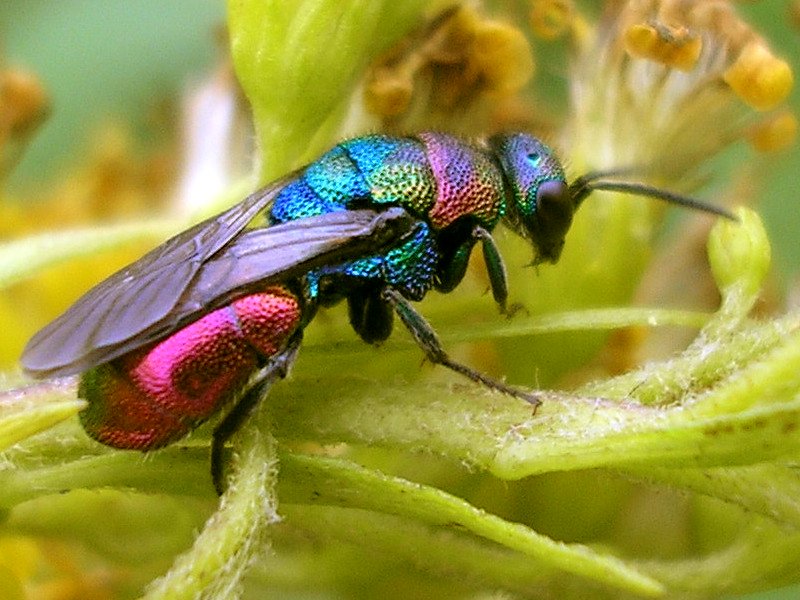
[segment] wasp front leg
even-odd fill
[[[506,267],[498,248],[490,232],[480,226],[476,226],[473,230],[473,235],[476,240],[480,240],[482,244],[483,256],[487,271],[494,300],[498,305],[502,314],[507,314],[507,305],[508,291]]]
[[[502,314],[507,314],[508,285],[505,264],[490,232],[481,226],[475,225],[471,230],[468,237],[443,264],[437,273],[438,279],[436,287],[439,291],[446,293],[452,291],[462,280],[466,272],[470,255],[475,244],[480,241],[482,246],[483,256],[488,275],[493,297]]]

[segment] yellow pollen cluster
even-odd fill
[[[737,141],[747,139],[757,151],[772,152],[784,149],[793,142],[799,124],[785,104],[793,85],[793,74],[788,62],[774,54],[767,41],[738,14],[734,3],[724,0],[631,0],[609,2],[587,43],[578,46],[580,59],[572,89],[574,106],[580,123],[601,123],[597,136],[587,143],[587,148],[605,147],[603,165],[639,161],[657,163],[678,182],[687,180],[681,174],[694,172],[701,163]],[[769,115],[757,114],[764,111],[776,111]]]
[[[468,102],[483,93],[492,95],[507,96],[519,91],[530,79],[534,70],[534,62],[528,41],[520,30],[504,22],[484,18],[472,9],[461,7],[447,12],[414,37],[405,40],[387,53],[373,65],[366,81],[364,96],[366,107],[372,113],[384,118],[393,118],[402,115],[408,110],[418,86],[416,81],[424,74],[430,83],[430,97],[441,108],[448,108]]]
[[[798,125],[796,117],[788,110],[784,110],[769,116],[765,120],[753,126],[749,132],[749,141],[756,150],[763,152],[777,152],[789,148],[795,141],[797,135]]]
[[[791,90],[793,78],[789,64],[774,55],[766,43],[736,12],[729,2],[722,0],[633,0],[620,12],[625,49],[633,57],[650,59],[670,67],[688,72],[697,66],[706,45],[708,57],[718,55],[722,57],[722,65],[712,61],[705,65],[712,70],[705,74],[721,77],[738,98],[756,110],[770,110],[785,100]]]
[[[534,35],[544,40],[554,40],[572,30],[576,20],[576,12],[573,3],[569,0],[532,0],[530,12],[530,26]]]
[[[520,89],[531,77],[534,67],[528,43],[521,31],[507,24],[497,21],[485,21],[476,28],[471,47],[467,55],[467,73],[465,78],[469,84],[481,80],[488,91],[503,93],[512,93]]]
[[[744,46],[735,62],[723,73],[723,79],[737,95],[750,106],[758,110],[770,110],[785,100],[791,90],[793,83],[793,75],[790,67],[786,62],[774,56],[769,49],[761,41],[754,41]]]
[[[635,24],[629,27],[624,33],[625,48],[632,56],[649,59],[683,71],[689,71],[697,64],[702,48],[702,39],[687,28],[683,26],[672,27],[655,22],[650,24]]]
[[[49,111],[49,100],[43,85],[33,74],[17,68],[9,68],[0,72],[0,180],[4,179],[22,155],[28,141],[45,119]]]
[[[383,67],[378,67],[373,71],[371,79],[364,91],[364,100],[368,111],[386,118],[393,118],[403,114],[407,110],[413,94],[413,80],[410,74],[400,71],[396,71]]]
[[[0,142],[4,141],[10,137],[21,137],[29,133],[39,125],[47,114],[49,103],[46,93],[40,81],[32,74],[22,70],[10,68],[0,73]]]

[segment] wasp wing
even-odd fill
[[[380,212],[367,209],[340,211],[297,220],[266,228],[249,230],[240,236],[220,253],[207,262],[189,288],[187,296],[176,308],[175,313],[191,314],[228,303],[232,298],[262,287],[266,283],[301,276],[318,267],[336,264],[366,256],[391,247],[413,230],[416,220],[401,207],[392,207]]]
[[[157,339],[211,306],[218,305],[217,298],[228,298],[235,292],[257,283],[289,278],[321,264],[347,260],[397,240],[410,228],[411,217],[404,212],[345,211],[296,221],[279,226],[242,232],[255,215],[267,206],[290,178],[286,178],[246,198],[236,206],[183,232],[97,285],[79,299],[63,314],[33,336],[24,350],[21,361],[26,371],[37,377],[55,377],[73,374],[110,360]],[[214,283],[224,286],[214,291]]]
[[[81,371],[94,365],[106,362],[161,338],[194,320],[199,316],[228,303],[237,297],[262,290],[268,284],[306,275],[310,270],[326,265],[336,264],[377,252],[394,244],[411,230],[415,220],[404,210],[396,207],[380,213],[370,210],[342,211],[301,219],[270,227],[245,231],[220,252],[205,263],[167,316],[150,327],[135,332],[127,339],[108,347],[93,348],[80,367],[69,366],[73,372]]]
[[[32,337],[23,352],[21,361],[26,370],[33,374],[44,376],[59,375],[77,371],[67,368],[71,357],[76,360],[90,349],[112,346],[130,337],[132,331],[146,329],[167,316],[204,263],[244,229],[253,218],[270,203],[280,190],[292,179],[288,176],[254,193],[226,211],[199,223],[171,238],[136,261],[105,279],[80,298],[64,313]]]

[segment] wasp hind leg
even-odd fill
[[[385,301],[390,304],[401,320],[425,354],[428,360],[435,364],[440,364],[490,389],[522,399],[535,407],[541,404],[540,394],[524,391],[487,376],[467,366],[452,360],[444,349],[435,331],[423,316],[416,311],[410,303],[397,290],[390,288],[384,288],[382,295]]]
[[[275,381],[285,378],[296,359],[302,336],[298,333],[292,338],[284,349],[270,358],[268,364],[258,371],[251,381],[248,388],[223,419],[217,426],[213,432],[211,449],[211,474],[214,487],[218,495],[222,495],[226,487],[223,480],[223,451],[226,443],[252,413],[254,409],[267,394]]]

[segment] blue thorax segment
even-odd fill
[[[269,216],[269,221],[271,225],[328,213],[344,209],[340,205],[321,199],[317,193],[310,187],[304,178],[300,177],[287,185],[275,198]]]
[[[436,184],[423,144],[411,138],[397,138],[380,135],[372,135],[347,141],[336,146],[306,168],[297,179],[288,185],[275,198],[270,216],[272,224],[338,210],[358,208],[373,205],[400,205],[423,218],[435,202]]]
[[[409,138],[399,138],[382,135],[372,135],[347,141],[341,144],[365,179],[370,190],[373,202],[377,204],[392,204],[402,206],[417,215],[424,216],[433,205],[436,193],[436,184],[424,146],[417,140]]]
[[[270,224],[274,224],[346,209],[356,204],[363,206],[368,203],[368,191],[363,177],[341,146],[336,146],[307,167],[298,178],[287,185],[275,198],[270,214]]]
[[[309,165],[301,176],[322,201],[348,208],[363,207],[369,205],[370,190],[362,174],[341,145],[337,145],[317,160]]]
[[[484,155],[473,147],[461,148],[459,140],[439,134],[430,134],[425,138],[400,138],[381,135],[372,135],[346,141],[336,146],[308,167],[276,196],[269,216],[272,224],[335,211],[374,206],[399,205],[418,217],[419,223],[409,239],[389,251],[311,272],[308,279],[311,298],[319,297],[319,279],[326,277],[336,278],[339,292],[346,293],[346,289],[376,283],[392,286],[409,299],[420,300],[433,285],[444,258],[439,246],[438,222],[449,226],[461,217],[474,216],[480,220],[485,211],[491,213],[491,226],[501,211],[501,181],[490,180],[491,198],[481,192],[486,174],[494,168],[479,168]],[[459,165],[459,175],[466,168],[469,172],[466,177],[448,179],[447,158],[452,155],[472,157],[478,159]],[[438,152],[436,158],[429,156],[431,140],[440,142],[435,148],[455,146],[452,152]],[[448,218],[433,220],[430,215],[439,201],[441,211],[447,212]],[[439,190],[443,186],[450,191],[445,195]],[[451,243],[462,243],[451,239]]]
[[[437,266],[441,257],[437,247],[435,236],[425,221],[419,221],[410,237],[400,245],[382,254],[377,254],[339,265],[325,267],[311,272],[308,276],[310,294],[315,300],[318,293],[318,283],[320,279],[327,276],[344,278],[356,286],[370,282],[378,282],[393,287],[412,300],[421,300],[432,287]]]

